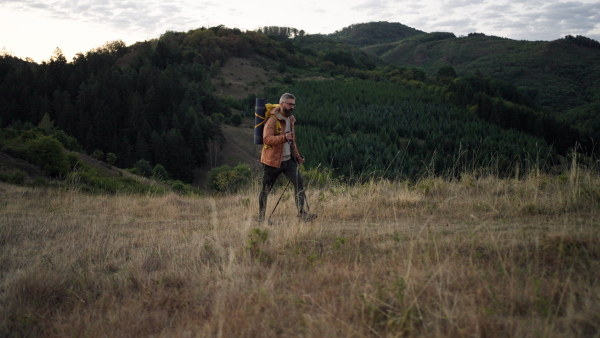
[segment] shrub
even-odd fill
[[[138,161],[137,161],[134,166],[136,170],[136,172],[135,173],[145,177],[149,177],[153,175],[153,171],[152,167],[148,161],[143,159]]]
[[[72,151],[83,152],[84,152],[84,150],[82,146],[78,144],[77,140],[73,137],[68,135],[63,131],[62,130],[58,130],[53,133],[52,137],[56,139],[62,143],[65,148]]]
[[[238,164],[235,168],[228,165],[214,168],[208,173],[209,187],[214,190],[222,192],[235,192],[247,185],[250,180],[251,174],[251,170],[249,166],[245,164]]]
[[[66,175],[70,170],[70,168],[68,160],[62,144],[57,140],[49,136],[42,136],[38,138],[29,139],[25,144],[25,155],[27,160],[46,171],[52,176]]]
[[[240,115],[238,114],[233,114],[231,118],[231,124],[234,126],[238,126],[242,124],[242,119]]]
[[[317,166],[319,167],[314,167],[307,170],[302,170],[305,168],[301,166],[302,172],[303,177],[304,175],[304,181],[313,186],[318,187],[324,187],[332,184],[333,183],[339,183],[338,180],[333,178],[333,169],[327,167]]]
[[[112,166],[114,166],[116,162],[117,158],[116,154],[115,154],[111,152],[109,153],[107,153],[106,158],[107,163]]]
[[[170,179],[170,176],[168,172],[164,167],[164,166],[160,164],[156,164],[152,170],[152,177],[160,181],[165,181]]]
[[[184,183],[179,180],[176,180],[171,182],[171,187],[175,193],[182,195],[202,195],[203,191],[199,188]]]
[[[75,170],[80,168],[84,166],[79,157],[76,153],[70,153],[66,155],[67,159],[68,162],[71,169],[71,170]]]
[[[174,191],[181,194],[185,194],[186,192],[186,185],[182,182],[179,180],[177,180],[173,182],[171,186]]]

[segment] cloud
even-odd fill
[[[306,0],[299,3],[289,4],[274,0],[251,1],[243,0],[0,0],[0,17],[6,22],[0,22],[0,38],[7,48],[14,48],[21,44],[20,48],[29,50],[37,45],[48,44],[41,39],[52,39],[52,46],[60,45],[63,50],[85,50],[94,41],[110,41],[121,38],[128,44],[158,37],[166,31],[187,31],[191,29],[221,25],[244,30],[251,30],[266,26],[286,26],[304,30],[310,34],[328,34],[353,24],[375,21],[398,22],[421,31],[430,32],[439,31],[452,32],[458,36],[476,32],[516,39],[531,40],[553,40],[566,35],[583,35],[597,40],[600,36],[600,3],[596,0],[393,0],[345,0],[342,4],[336,1]],[[38,30],[43,23],[45,31]],[[67,48],[66,43],[75,44]]]
[[[486,2],[483,0],[444,0],[439,7],[440,12],[446,14],[446,15],[455,13],[467,10],[468,11],[476,6],[480,6]]]
[[[351,24],[373,21],[399,22],[420,30],[431,31],[450,31],[461,35],[475,30],[492,35],[505,35],[512,38],[535,38],[554,39],[566,34],[586,34],[598,29],[600,4],[596,2],[588,3],[573,1],[564,2],[545,0],[505,0],[491,3],[487,0],[432,0],[410,1],[350,0],[344,4],[310,1],[288,7],[274,0],[265,0],[258,6],[247,1],[222,3],[210,0],[197,2],[189,0],[174,1],[88,0],[24,0],[0,0],[0,4],[10,4],[25,11],[44,11],[50,16],[58,20],[75,20],[109,25],[113,29],[159,34],[167,30],[181,30],[221,24],[244,29],[254,29],[261,26],[293,23],[293,27],[310,30],[304,27],[308,24],[330,31],[337,30]],[[236,21],[247,26],[253,21],[245,17],[255,6],[266,12],[275,13],[271,22],[258,22],[252,27],[236,27]],[[339,27],[331,27],[338,22]]]
[[[354,11],[362,13],[370,17],[374,15],[379,15],[384,14],[390,10],[388,3],[388,1],[369,0],[362,2],[350,7]]]
[[[551,2],[525,12],[512,11],[510,16],[505,16],[500,20],[490,20],[490,29],[494,31],[501,31],[511,38],[533,40],[554,40],[568,34],[575,35],[584,35],[588,36],[599,28],[598,21],[599,23],[600,3],[563,2]]]

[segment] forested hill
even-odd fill
[[[355,24],[347,27],[326,36],[347,44],[363,47],[373,45],[392,43],[417,35],[426,33],[424,32],[404,25],[400,23],[378,22],[372,22],[368,23]]]
[[[375,38],[369,40],[364,38],[382,30],[382,26],[397,27],[392,23],[372,23],[352,26],[351,34],[334,33],[327,36],[333,39],[361,46],[364,51],[379,56],[382,60],[407,68],[416,67],[433,76],[441,67],[452,66],[460,77],[472,74],[479,74],[514,84],[517,88],[525,93],[542,109],[564,120],[573,121],[572,115],[585,116],[582,110],[590,115],[595,103],[600,101],[600,42],[581,36],[569,36],[553,41],[520,41],[477,33],[473,33],[459,37],[450,32],[437,32],[414,34],[383,43]],[[599,122],[591,121],[599,127]]]
[[[2,136],[29,142],[45,135],[57,139],[68,149],[96,154],[99,159],[111,153],[111,162],[122,168],[130,168],[141,161],[163,166],[171,177],[192,183],[196,169],[214,165],[210,160],[224,141],[221,129],[222,124],[240,125],[243,116],[252,117],[255,97],[260,96],[275,102],[283,91],[292,91],[298,95],[299,129],[311,136],[300,140],[299,144],[310,156],[306,163],[307,169],[327,165],[337,176],[378,175],[389,177],[412,176],[422,173],[424,163],[432,164],[426,170],[436,174],[448,174],[464,166],[492,168],[498,173],[509,174],[515,167],[515,161],[524,166],[533,154],[544,154],[542,166],[551,166],[577,142],[584,142],[576,130],[539,109],[531,93],[482,73],[462,74],[449,65],[443,65],[432,75],[422,68],[398,66],[360,48],[326,36],[308,36],[295,29],[271,27],[243,32],[238,29],[219,26],[182,32],[167,32],[158,38],[127,46],[120,41],[108,43],[68,61],[58,48],[48,63],[34,64],[6,55],[0,58],[0,126],[5,132]],[[242,72],[250,64],[270,75],[251,80]],[[240,60],[237,72],[224,71],[233,59]],[[410,40],[423,36],[416,31],[402,28]],[[221,96],[235,83],[239,90],[232,96]]]

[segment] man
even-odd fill
[[[304,208],[305,204],[305,196],[303,182],[303,178],[299,170],[299,166],[304,162],[304,157],[300,155],[296,145],[296,141],[294,127],[296,120],[293,114],[296,104],[294,95],[289,93],[284,93],[279,100],[279,107],[274,108],[270,111],[270,115],[265,124],[263,131],[263,147],[261,157],[261,162],[263,165],[263,172],[262,189],[259,196],[259,221],[264,221],[265,217],[267,201],[267,197],[279,176],[283,174],[287,177],[294,186],[295,196],[295,200],[298,211],[298,218],[302,221],[310,221],[316,218],[316,215],[307,213]]]

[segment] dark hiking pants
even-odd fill
[[[304,212],[305,196],[303,182],[303,178],[299,171],[298,164],[293,160],[289,160],[281,163],[281,167],[279,168],[269,166],[263,164],[263,173],[262,188],[259,197],[259,218],[264,220],[265,216],[267,203],[267,198],[279,176],[283,174],[287,177],[294,186],[296,204],[299,214]]]

